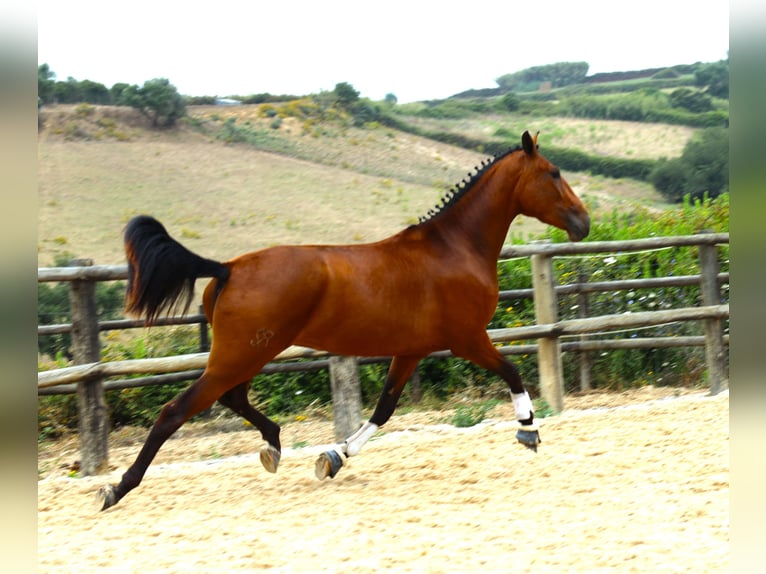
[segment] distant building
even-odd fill
[[[232,106],[241,105],[242,103],[240,100],[227,98],[216,98],[215,105],[224,106]]]

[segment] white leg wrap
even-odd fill
[[[511,393],[517,420],[524,420],[530,418],[534,413],[534,411],[531,400],[526,390],[525,392],[517,394]]]
[[[353,456],[359,453],[364,444],[371,438],[378,429],[378,425],[367,421],[361,428],[348,438],[345,440],[345,451],[347,456]]]

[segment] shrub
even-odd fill
[[[661,161],[650,174],[649,179],[658,191],[671,201],[679,202],[687,195],[697,199],[707,196],[715,197],[728,191],[729,153],[728,129],[720,128],[708,128],[696,134],[686,145],[680,158]]]
[[[353,122],[355,126],[359,127],[367,124],[371,124],[377,121],[381,114],[380,110],[376,104],[367,99],[363,99],[354,103],[354,105],[350,108],[353,115]]]
[[[37,306],[37,313],[38,325],[46,325],[71,323],[71,316],[69,302],[69,285],[65,282],[60,283],[38,283]],[[101,320],[115,319],[121,315],[125,289],[124,282],[97,282],[96,287],[96,297],[97,311]],[[60,356],[71,359],[71,336],[67,333],[56,334],[38,337],[38,353],[52,357]]]
[[[656,89],[645,88],[624,93],[612,93],[601,95],[590,95],[575,94],[562,96],[562,101],[559,107],[550,111],[555,114],[586,118],[666,123],[696,127],[707,127],[724,126],[728,124],[728,111],[713,109],[712,100],[707,96],[698,92],[688,91],[699,95],[686,96],[684,91],[676,90],[679,94],[675,99]],[[691,112],[686,106],[694,108]],[[708,103],[710,107],[703,110]],[[676,107],[672,107],[675,101]]]
[[[353,107],[359,100],[359,91],[355,90],[351,84],[344,82],[336,84],[334,91],[337,105],[346,110],[351,111]]]
[[[685,88],[679,88],[670,93],[669,99],[672,106],[678,108],[682,108],[688,111],[695,113],[705,112],[713,110],[713,102],[711,97],[701,92]]]
[[[38,401],[38,440],[44,440],[57,438],[77,428],[77,400],[76,395],[53,395],[40,397]]]
[[[106,335],[102,353],[102,360],[111,361],[169,356],[200,352],[197,328],[188,326],[173,326],[150,329],[139,336],[127,337],[121,332],[110,332]],[[109,391],[106,394],[106,401],[109,408],[111,426],[116,427],[129,425],[148,426],[154,423],[162,407],[191,383],[187,381],[169,384],[153,385]]]
[[[656,161],[649,159],[634,159],[591,155],[578,150],[546,146],[545,154],[548,159],[563,169],[578,172],[584,172],[616,178],[631,178],[644,181],[648,180],[652,171],[656,165]]]
[[[174,126],[178,120],[186,115],[186,110],[184,98],[178,92],[176,88],[166,78],[156,78],[145,82],[141,88],[136,85],[129,86],[121,91],[119,104],[131,106],[139,110],[152,121],[153,127],[167,127]]]
[[[593,388],[620,389],[647,384],[677,385],[698,383],[705,363],[704,355],[700,349],[679,348],[675,349],[619,350],[591,353],[592,367],[591,372]],[[625,240],[655,236],[690,235],[705,229],[719,232],[728,231],[728,195],[724,194],[715,199],[693,200],[687,197],[681,208],[657,214],[647,211],[634,214],[617,212],[593,221],[589,241]],[[554,259],[554,270],[559,283],[573,282],[584,272],[593,282],[660,276],[695,274],[698,270],[697,248],[675,248],[645,253]],[[590,316],[697,305],[700,295],[699,286],[689,286],[590,294]],[[501,300],[489,328],[514,327],[535,324],[534,304],[532,299]],[[498,279],[501,290],[531,288],[531,262],[526,258],[499,262]],[[610,334],[608,338],[646,336],[699,335],[701,326],[692,322]],[[509,359],[517,365],[527,386],[534,391],[537,376],[537,357],[533,355],[512,355]],[[579,354],[565,353],[563,359],[564,375],[567,392],[579,390]],[[559,297],[559,315],[561,320],[577,317],[577,295]],[[549,229],[544,236],[555,242],[567,241],[566,233],[557,229]],[[721,247],[720,260],[723,272],[728,270],[728,247]],[[510,345],[529,344],[528,340],[510,343]]]
[[[675,69],[671,68],[665,68],[653,74],[652,79],[668,79],[675,78],[679,77],[679,73]]]
[[[509,111],[515,111],[519,109],[520,104],[520,100],[518,96],[512,92],[507,92],[501,99],[502,106],[504,110]]]
[[[77,117],[84,118],[92,116],[95,111],[95,107],[87,103],[82,103],[75,107],[75,114]]]
[[[452,419],[452,423],[455,427],[462,428],[472,427],[482,422],[485,418],[487,413],[497,405],[499,401],[495,400],[472,405],[460,405],[456,408]]]

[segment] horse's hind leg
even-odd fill
[[[218,402],[244,418],[259,430],[263,438],[268,444],[263,447],[260,452],[260,460],[266,470],[272,473],[276,472],[281,458],[280,426],[261,413],[250,404],[247,395],[250,382],[246,381],[229,390],[219,398]]]
[[[345,458],[357,455],[365,443],[372,437],[379,427],[386,423],[393,413],[399,398],[407,381],[420,361],[420,357],[394,357],[391,362],[382,393],[371,418],[341,444],[335,446],[332,450],[322,453],[316,461],[315,470],[315,475],[321,480],[327,477],[333,478],[344,464]]]
[[[100,489],[99,496],[103,502],[102,511],[114,505],[133,489],[139,485],[146,471],[160,448],[168,438],[190,418],[211,406],[220,395],[221,386],[218,381],[212,380],[207,369],[197,381],[163,407],[135,461],[122,476],[121,480],[116,486],[108,485]]]
[[[541,442],[538,427],[534,420],[534,409],[528,393],[523,385],[517,367],[503,357],[485,334],[482,339],[476,338],[480,343],[469,349],[453,349],[454,353],[500,376],[509,386],[516,416],[521,426],[516,434],[518,441],[536,452],[537,445]]]

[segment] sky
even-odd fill
[[[118,82],[141,85],[152,78],[167,78],[182,94],[192,96],[225,96],[263,93],[303,95],[333,90],[337,83],[348,82],[364,97],[377,101],[393,93],[400,103],[443,98],[465,90],[496,87],[497,77],[534,66],[563,62],[586,61],[590,74],[716,61],[727,58],[729,43],[729,2],[721,0],[647,0],[628,2],[585,0],[478,0],[446,3],[391,0],[379,2],[324,0],[188,2],[184,3],[140,0],[116,3],[75,0],[37,0],[38,65],[47,63],[60,82],[70,77],[102,83],[108,88]]]

